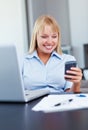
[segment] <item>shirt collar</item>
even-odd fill
[[[60,59],[62,60],[63,58],[63,54],[61,55],[59,54],[55,51],[53,51],[51,55],[51,56],[55,56]]]
[[[33,53],[26,55],[26,58],[29,59],[33,58],[34,57],[38,59],[39,59],[36,49]],[[51,57],[55,56],[60,59],[62,60],[63,58],[63,54],[61,55],[59,54],[55,51],[53,51],[51,55]]]
[[[29,52],[26,56],[26,59],[30,59],[34,57],[39,59],[36,49],[33,53],[29,54]]]

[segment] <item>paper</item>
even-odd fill
[[[88,108],[88,94],[64,94],[62,95],[49,95],[45,97],[36,105],[32,108],[33,111],[37,111],[50,112],[62,111],[73,110],[77,109]],[[71,100],[73,101],[68,101]],[[58,104],[60,105],[55,105]]]

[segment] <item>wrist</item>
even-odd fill
[[[75,92],[80,92],[80,88],[81,82],[76,82],[78,83],[74,83],[72,87],[74,93]]]

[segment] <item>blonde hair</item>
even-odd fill
[[[33,31],[31,40],[30,44],[29,53],[31,53],[35,50],[37,49],[37,35],[40,30],[42,31],[44,29],[45,25],[48,25],[52,27],[52,30],[58,33],[58,44],[56,48],[57,49],[55,49],[58,54],[62,54],[61,46],[60,42],[61,44],[61,36],[60,29],[55,19],[52,17],[48,15],[44,15],[42,16],[41,16],[36,20]]]

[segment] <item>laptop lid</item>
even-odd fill
[[[34,95],[31,95],[31,90],[29,95],[29,97],[28,99],[25,95],[24,86],[22,78],[21,69],[19,65],[17,53],[16,48],[17,47],[13,44],[9,44],[11,45],[6,44],[8,45],[0,45],[0,101],[10,102],[8,101],[14,102],[12,101],[19,102],[27,102],[38,97],[46,94],[49,93],[49,90],[44,90],[46,91],[42,90],[44,91],[40,94],[41,93],[37,91],[37,94],[36,91]]]

